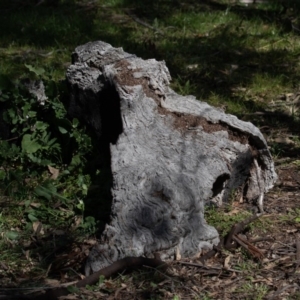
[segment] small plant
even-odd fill
[[[251,215],[250,212],[242,211],[239,213],[234,214],[226,213],[226,211],[231,211],[227,207],[225,212],[223,208],[218,209],[214,207],[210,208],[208,208],[205,212],[205,218],[209,224],[215,227],[221,235],[223,235],[227,234],[233,225],[245,219]]]
[[[263,297],[265,297],[269,290],[268,286],[264,284],[254,283],[251,282],[252,280],[249,282],[247,282],[242,285],[236,292],[240,293],[246,296],[247,299],[258,300],[266,299]]]
[[[44,68],[25,65],[29,72],[28,77],[33,79],[37,82],[44,81],[46,94],[41,102],[27,89],[28,82],[23,84],[23,80],[10,81],[8,77],[2,76],[0,82],[0,100],[5,108],[2,113],[4,124],[10,129],[9,135],[4,139],[0,140],[0,175],[1,181],[0,188],[3,194],[14,202],[20,204],[9,211],[4,210],[1,218],[5,218],[8,213],[24,220],[24,226],[39,221],[45,225],[69,226],[73,223],[77,210],[82,216],[82,223],[79,227],[86,231],[92,232],[96,231],[95,221],[92,217],[84,216],[85,207],[83,199],[87,196],[91,175],[96,170],[88,170],[86,163],[93,151],[92,137],[86,133],[85,127],[81,125],[77,119],[70,120],[62,100],[65,92],[64,84],[53,81]]]

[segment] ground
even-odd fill
[[[296,160],[284,159],[277,159],[276,168],[279,178],[275,187],[265,195],[264,206],[265,214],[246,228],[243,237],[249,240],[261,239],[263,240],[254,244],[263,254],[263,258],[258,259],[242,247],[231,252],[224,250],[218,253],[212,258],[208,259],[204,265],[199,261],[200,257],[191,259],[178,259],[169,263],[169,269],[165,272],[148,268],[144,268],[131,272],[125,272],[109,279],[100,278],[98,284],[92,287],[78,290],[64,299],[192,299],[300,299],[300,267],[300,207],[299,203],[300,185],[300,167]],[[73,243],[71,248],[62,248],[53,261],[50,274],[38,275],[34,280],[34,284],[56,286],[82,278],[80,266],[84,261],[89,249],[96,241],[91,239],[78,243]],[[237,222],[250,216],[255,208],[252,204],[242,203],[240,199],[234,199],[232,203],[221,211],[211,213],[207,219],[217,223],[221,220],[226,221],[227,228]],[[33,278],[22,277],[22,272],[10,273],[3,261],[0,281],[2,287],[16,287],[27,286]],[[47,243],[42,238],[39,243]],[[238,220],[234,216],[239,216]]]

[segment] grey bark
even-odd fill
[[[77,47],[73,56],[73,64],[67,69],[67,79],[71,90],[70,114],[86,121],[97,133],[101,142],[109,144],[113,180],[111,218],[102,235],[100,243],[90,252],[86,265],[86,275],[90,274],[125,256],[151,256],[158,252],[163,259],[173,258],[175,253],[183,257],[192,256],[218,243],[219,237],[216,229],[206,223],[204,216],[205,204],[214,203],[221,205],[228,200],[233,191],[240,189],[248,200],[255,201],[272,187],[277,178],[272,159],[265,140],[259,129],[249,122],[244,122],[191,96],[180,96],[168,86],[171,78],[165,62],[159,62],[154,59],[144,60],[103,42],[99,41]]]

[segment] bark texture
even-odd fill
[[[73,55],[73,64],[67,69],[67,79],[71,90],[70,115],[85,120],[97,133],[101,143],[109,146],[113,184],[112,195],[111,221],[106,226],[99,244],[91,250],[86,266],[86,275],[95,272],[117,260],[127,256],[142,256],[151,257],[155,253],[159,253],[162,259],[173,258],[175,253],[183,257],[195,255],[205,248],[210,248],[220,241],[217,231],[206,223],[204,216],[204,208],[206,204],[213,203],[220,205],[228,200],[233,191],[240,189],[247,200],[256,201],[272,187],[277,178],[272,159],[265,140],[259,129],[249,122],[244,122],[191,96],[180,96],[168,86],[171,78],[165,63],[154,59],[144,60],[98,40],[78,47]]]

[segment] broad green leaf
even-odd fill
[[[55,144],[54,146],[54,143],[58,140],[55,138],[52,139],[48,141],[48,146],[57,147],[58,147],[59,150],[60,148],[59,144]]]
[[[35,111],[28,111],[27,117],[28,116],[30,118],[32,118],[36,116],[37,112]]]
[[[19,118],[16,113],[14,109],[8,109],[7,112],[8,115],[11,120],[12,124],[14,125],[18,123],[19,119]]]
[[[33,215],[34,214],[29,213],[28,215],[28,219],[32,222],[35,222],[39,220]]]
[[[74,155],[70,164],[71,166],[75,166],[80,165],[81,161],[81,159],[80,155],[75,155],[75,157]]]
[[[46,198],[47,200],[51,200],[53,193],[54,192],[49,189],[43,186],[38,186],[34,191],[35,194],[42,197]]]
[[[64,128],[60,126],[58,128],[59,130],[62,134],[66,134],[68,131]]]
[[[5,233],[5,235],[8,239],[13,240],[15,240],[19,238],[19,233],[15,231],[9,231]]]
[[[55,186],[49,181],[45,182],[44,181],[43,185],[37,186],[35,190],[34,191],[36,195],[46,198],[47,200],[51,200],[52,197],[55,193],[56,195],[57,190]]]
[[[72,124],[73,128],[77,128],[79,124],[79,120],[75,118],[74,117]]]
[[[35,140],[30,139],[33,137],[29,134],[25,134],[23,137],[21,145],[23,151],[30,154],[30,153],[34,153],[40,149],[41,147],[41,145]]]
[[[48,128],[48,124],[45,123],[40,121],[38,121],[35,123],[35,127],[37,130],[41,130],[42,131],[47,129]]]
[[[45,70],[43,68],[39,67],[34,67],[31,65],[25,64],[25,66],[29,71],[34,73],[38,76],[40,76],[44,74],[45,72]]]

